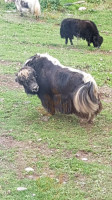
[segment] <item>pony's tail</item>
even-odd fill
[[[95,114],[96,115],[101,111],[102,107],[102,106],[99,96],[98,89],[96,83],[92,82],[88,82],[84,84],[79,87],[77,91],[73,94],[73,103],[76,111],[79,116],[89,119],[87,120],[90,121],[94,118]]]

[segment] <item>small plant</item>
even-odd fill
[[[44,9],[57,10],[59,8],[60,4],[60,0],[41,0],[40,2],[42,9]]]
[[[12,9],[16,9],[16,7],[14,3],[8,3],[10,4],[6,4],[6,8],[9,10]]]

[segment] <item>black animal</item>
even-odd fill
[[[61,38],[65,38],[65,42],[67,45],[68,41],[69,38],[71,45],[73,45],[72,38],[73,40],[74,36],[78,38],[81,38],[87,41],[89,47],[91,42],[92,44],[93,42],[94,47],[100,47],[103,41],[103,36],[102,38],[99,34],[99,32],[94,22],[87,20],[83,20],[71,18],[66,18],[68,19],[64,19],[61,24],[60,31]]]
[[[60,64],[58,60],[47,54],[36,54],[29,59],[20,70],[17,75],[16,80],[19,84],[23,85],[24,88],[26,93],[29,94],[38,95],[41,101],[43,106],[47,111],[53,115],[56,112],[60,112],[66,114],[73,114],[73,113],[80,117],[89,119],[87,121],[91,121],[95,115],[101,111],[102,107],[102,105],[99,97],[98,88],[95,81],[91,75],[79,70],[66,67]]]

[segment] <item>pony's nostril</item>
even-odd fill
[[[33,91],[36,92],[37,92],[39,88],[36,84],[33,88]]]

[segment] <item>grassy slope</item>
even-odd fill
[[[102,4],[98,5],[96,10],[95,4],[88,4],[88,9],[84,12],[79,12],[77,8],[71,7],[69,13],[73,13],[75,17],[94,20],[98,28],[104,38],[104,42],[100,49],[95,49],[92,47],[87,47],[86,41],[78,41],[74,38],[74,47],[64,45],[64,41],[59,37],[59,25],[62,19],[68,16],[68,12],[60,13],[54,12],[52,13],[44,12],[38,24],[32,16],[21,18],[18,13],[7,13],[7,7],[1,1],[0,28],[0,76],[2,77],[0,91],[0,101],[1,105],[0,116],[0,155],[1,159],[0,164],[0,199],[16,200],[35,199],[44,200],[42,199],[50,200],[54,199],[58,200],[89,200],[93,199],[102,200],[111,200],[111,178],[110,180],[111,169],[110,165],[111,161],[111,157],[112,111],[111,109],[112,101],[103,101],[104,110],[96,117],[94,125],[82,125],[77,117],[58,114],[50,118],[49,121],[43,121],[42,112],[43,112],[40,101],[37,97],[30,97],[25,94],[22,88],[18,88],[14,80],[14,74],[18,71],[22,64],[28,58],[38,52],[42,53],[47,52],[58,59],[62,64],[77,67],[90,72],[95,78],[99,86],[107,85],[112,87],[112,73],[111,50],[112,38],[111,25],[112,17],[110,13],[110,8],[106,3],[103,9]],[[29,166],[35,168],[35,173],[27,174],[24,169]],[[16,188],[20,186],[28,187],[25,192],[17,192]],[[86,162],[81,160],[81,155],[76,158],[76,152],[89,159]],[[32,175],[32,180],[28,175]]]

